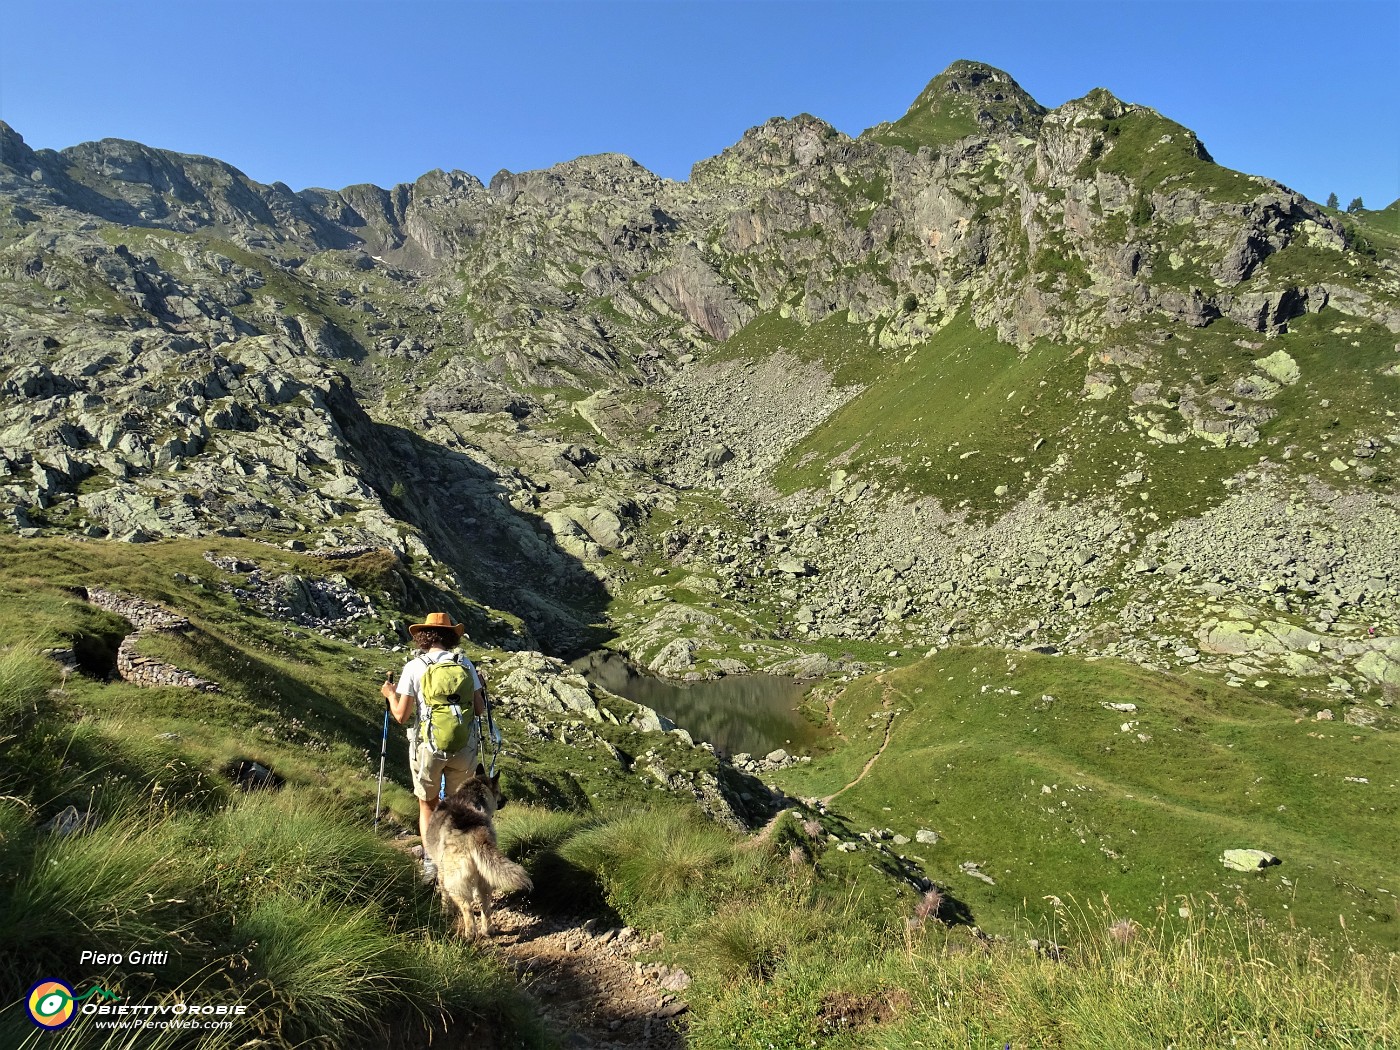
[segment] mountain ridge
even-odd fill
[[[489,179],[435,170],[406,185],[293,191],[131,143],[45,154],[0,126],[0,612],[13,643],[1,653],[0,876],[14,891],[6,988],[61,970],[99,929],[172,954],[172,968],[109,982],[121,994],[246,995],[256,1012],[246,1032],[272,1044],[536,1038],[487,955],[446,943],[406,856],[369,830],[387,721],[377,689],[424,610],[445,610],[465,626],[506,740],[501,846],[535,878],[531,917],[570,922],[558,958],[569,973],[605,944],[654,987],[609,1004],[579,994],[579,1041],[648,1046],[682,1013],[695,1046],[934,1041],[958,1030],[1025,1042],[1201,1044],[1375,1034],[1394,1012],[1395,863],[1388,861],[1400,714],[1400,238],[1385,213],[1338,214],[1271,181],[1218,167],[1190,129],[1101,91],[1040,111],[999,71],[967,61],[934,78],[906,117],[853,138],[808,114],[766,121],[674,183],[612,153]],[[678,682],[775,672],[811,687],[798,712],[821,730],[807,755],[795,732],[766,755],[726,755],[579,670],[617,660]],[[382,796],[388,827],[417,819],[397,735]],[[1284,863],[1246,875],[1226,865],[1230,851],[1254,847]],[[347,977],[312,1001],[302,974]]]
[[[1099,89],[1047,111],[998,69],[963,61],[933,79],[909,109],[916,117],[947,101],[989,109],[986,130],[907,147],[844,134],[812,115],[770,119],[694,169],[689,183],[664,181],[622,154],[599,154],[483,182],[463,172],[428,172],[409,185],[300,191],[252,183],[229,166],[202,159],[179,171],[171,155],[128,144],[73,148],[71,177],[6,129],[0,267],[14,309],[5,329],[11,367],[5,496],[15,528],[79,527],[100,535],[147,537],[231,528],[312,543],[382,544],[450,565],[467,591],[525,617],[533,636],[565,650],[581,644],[601,607],[648,590],[635,580],[668,545],[665,521],[708,491],[742,493],[747,529],[796,498],[816,518],[824,489],[857,510],[860,490],[934,501],[937,520],[996,519],[1023,504],[1034,521],[1063,501],[1102,501],[1107,516],[1138,524],[1130,553],[1152,527],[1222,504],[1188,478],[1232,479],[1250,463],[1290,457],[1337,438],[1293,388],[1329,387],[1336,366],[1356,396],[1345,457],[1330,479],[1392,501],[1387,441],[1385,340],[1400,330],[1400,287],[1390,249],[1360,251],[1356,219],[1331,214],[1274,182],[1217,167],[1190,130]],[[981,588],[947,563],[923,567],[912,590],[854,566],[836,578],[890,613],[859,630],[900,633],[922,603],[936,621],[942,586]],[[394,496],[395,485],[452,492],[500,542],[479,560],[438,521],[454,515]],[[921,402],[952,391],[972,408],[946,416],[988,429],[977,470],[962,469],[962,443],[980,436],[922,423]],[[833,581],[781,574],[753,597],[766,624],[786,593],[829,592]],[[510,564],[546,566],[554,587],[516,589]],[[632,640],[662,667],[701,673],[658,656],[649,631]],[[232,462],[259,479],[255,498],[230,480]],[[820,537],[804,545],[814,566],[838,557]],[[718,586],[745,607],[741,580],[725,570]],[[85,217],[54,203],[67,194],[98,209]],[[208,368],[212,381],[171,383],[190,368]],[[804,627],[820,634],[830,618],[818,607]],[[167,400],[163,417],[125,405]],[[798,639],[778,617],[786,658]],[[906,375],[910,392],[893,389],[883,375]],[[47,162],[38,184],[20,168]],[[1346,347],[1327,365],[1319,347]],[[112,421],[94,408],[122,404]]]

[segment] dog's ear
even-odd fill
[[[479,777],[486,777],[486,771],[484,767],[481,763],[478,763],[475,771],[475,775]]]

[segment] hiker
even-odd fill
[[[471,775],[480,744],[478,716],[485,714],[484,686],[469,658],[455,650],[466,630],[446,613],[432,612],[421,623],[410,625],[408,631],[420,652],[406,663],[396,687],[387,680],[380,689],[396,722],[408,725],[409,761],[414,793],[419,801],[420,835],[424,844],[423,879],[430,885],[436,874],[435,862],[427,853],[427,824],[439,801],[439,781],[445,777],[447,794],[452,794]],[[429,668],[441,664],[454,665],[453,671],[433,672],[425,686],[424,677]],[[465,695],[471,691],[471,711],[465,710]],[[457,700],[456,710],[448,704]]]

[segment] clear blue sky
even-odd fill
[[[465,169],[487,180],[500,167],[522,172],[597,151],[622,151],[667,178],[686,178],[691,164],[722,149],[771,116],[811,112],[850,134],[901,115],[926,82],[958,57],[982,60],[1005,69],[1049,108],[1103,85],[1127,101],[1149,105],[1195,130],[1221,164],[1278,179],[1319,201],[1330,192],[1379,208],[1400,196],[1400,5],[1393,0],[1340,0],[1328,3],[1238,0],[955,2],[677,0],[513,2],[394,0],[6,0],[0,19],[0,115],[37,149],[111,136],[224,159],[261,181],[336,188],[358,181],[390,186],[437,167]]]

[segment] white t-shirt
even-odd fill
[[[422,702],[420,688],[422,676],[429,664],[456,661],[466,668],[470,675],[473,692],[482,688],[480,678],[469,658],[457,651],[431,650],[412,659],[405,666],[396,688],[398,694],[412,696],[414,701],[412,715],[407,725],[411,736],[415,733],[420,719]],[[463,713],[465,719],[473,716],[470,706]]]

